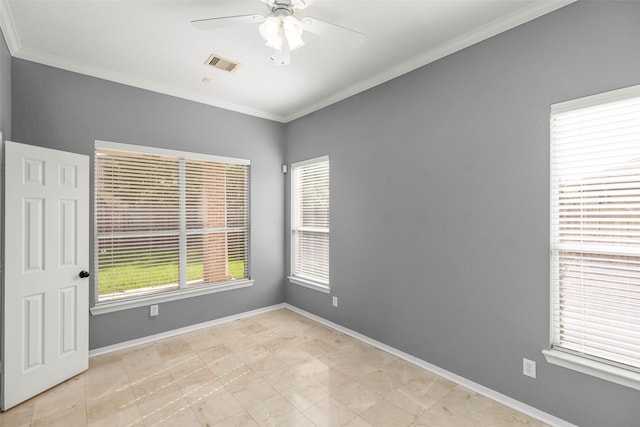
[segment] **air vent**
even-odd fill
[[[226,59],[214,54],[212,54],[205,62],[205,64],[213,67],[219,69],[230,72],[232,72],[240,66],[240,64],[236,62]]]

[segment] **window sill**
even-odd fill
[[[330,293],[331,289],[330,286],[321,284],[296,277],[290,276],[288,278],[290,283],[305,287],[311,289],[325,293]]]
[[[555,349],[542,351],[548,363],[563,367],[631,388],[636,390],[640,390],[640,373],[611,365]]]
[[[255,280],[237,280],[220,284],[210,285],[195,286],[191,288],[181,289],[142,296],[139,297],[98,303],[89,309],[92,315],[97,315],[135,308],[193,297],[252,286]]]

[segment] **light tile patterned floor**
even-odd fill
[[[178,426],[386,426],[543,426],[539,422],[436,376],[400,359],[285,309],[267,313],[93,358],[88,371],[0,415],[0,426],[153,426],[157,425]]]

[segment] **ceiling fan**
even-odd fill
[[[309,17],[303,17],[299,18],[294,15],[294,10],[305,9],[316,0],[262,0],[269,9],[269,13],[265,15],[255,14],[216,17],[190,21],[199,30],[210,30],[225,27],[246,24],[260,24],[259,33],[265,40],[267,45],[273,49],[272,60],[276,65],[290,65],[290,52],[299,48],[305,44],[302,37],[304,30],[321,36],[334,35],[341,36],[343,41],[355,45],[362,41],[366,35],[361,32],[315,18]]]

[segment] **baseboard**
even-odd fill
[[[210,321],[149,336],[91,350],[88,356],[93,357],[152,342],[201,329],[284,308],[373,346],[470,390],[538,420],[551,426],[558,427],[577,427],[575,425],[530,406],[458,375],[438,367],[414,356],[318,316],[286,303],[282,303],[221,318]]]
[[[465,378],[431,364],[423,360],[359,333],[332,322],[296,307],[289,304],[285,303],[283,307],[326,326],[336,330],[393,355],[470,390],[538,420],[551,426],[558,427],[578,427],[573,424],[523,403]]]
[[[274,305],[233,315],[193,325],[152,335],[137,339],[127,341],[108,346],[98,348],[89,351],[89,357],[93,357],[121,350],[140,345],[171,337],[209,327],[253,316],[283,308],[285,308],[285,303]]]

